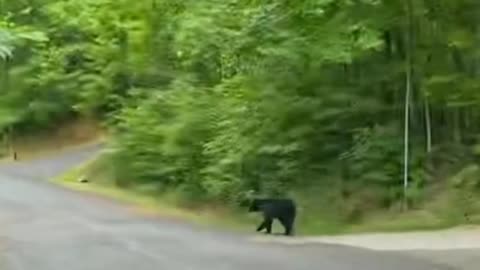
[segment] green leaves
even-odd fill
[[[21,46],[27,43],[46,42],[48,39],[43,32],[33,30],[29,27],[23,27],[15,26],[14,24],[0,21],[0,59],[4,59],[12,57],[15,46]]]
[[[0,29],[0,57],[1,59],[5,59],[11,57],[13,52],[13,48],[14,38],[12,34],[8,31]]]
[[[4,21],[0,20],[0,59],[4,59],[3,60],[12,56],[15,42],[16,42],[16,38],[12,30],[12,25]]]
[[[420,191],[424,170],[423,139],[428,128],[433,147],[478,134],[476,114],[480,100],[478,75],[480,54],[476,29],[475,0],[414,1],[413,21],[414,29],[407,29],[404,1],[347,0],[250,1],[236,0],[181,1],[169,0],[142,1],[111,0],[29,1],[10,1],[6,6],[10,22],[0,24],[0,59],[10,58],[1,77],[0,124],[41,127],[71,115],[86,114],[107,120],[112,130],[112,157],[120,184],[153,183],[165,188],[186,190],[195,195],[232,202],[240,201],[248,191],[276,195],[300,188],[323,187],[331,175],[342,175],[342,184],[358,189],[379,190],[388,194],[388,202],[393,204],[400,189],[402,117],[405,77],[405,64],[407,52],[412,56],[414,69],[412,96],[412,148],[416,149],[411,177]],[[414,33],[415,39],[411,49],[406,43],[406,31]]]
[[[301,1],[295,4],[280,3],[268,4],[230,0],[195,2],[186,9],[181,9],[157,19],[164,23],[153,35],[159,38],[155,44],[150,36],[148,42],[168,49],[162,56],[169,59],[167,66],[183,74],[167,86],[148,88],[121,109],[115,124],[121,132],[115,136],[115,156],[122,161],[122,174],[129,172],[133,177],[169,186],[189,186],[202,191],[203,195],[235,202],[249,189],[276,195],[299,184],[303,177],[314,178],[318,177],[318,167],[335,159],[345,150],[350,140],[349,130],[364,126],[381,106],[376,106],[381,102],[374,98],[360,98],[367,93],[371,85],[367,83],[365,87],[346,84],[344,78],[347,74],[338,71],[337,65],[354,63],[368,54],[378,52],[383,45],[379,29],[371,20],[356,15],[358,9],[378,7],[379,3],[375,1],[356,3],[349,1]],[[141,47],[141,33],[129,28],[129,37],[135,36],[135,47],[129,47],[127,59],[141,54],[135,61],[139,63],[149,55],[158,55],[148,47]],[[378,155],[381,148],[370,147],[361,156]],[[163,1],[158,4],[168,10],[170,1]],[[143,68],[156,67],[148,61],[137,73],[141,73]],[[371,158],[367,163],[380,162],[381,158]],[[360,99],[355,106],[348,107],[350,101]],[[358,169],[359,174],[366,170]]]

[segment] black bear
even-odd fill
[[[266,229],[267,234],[271,234],[272,230],[272,224],[274,219],[278,219],[282,225],[285,229],[285,235],[289,236],[293,235],[293,228],[296,215],[296,206],[293,200],[289,199],[254,199],[250,205],[249,212],[262,212],[264,219],[262,223],[258,226],[257,231],[258,232]]]

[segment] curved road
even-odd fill
[[[12,164],[4,164],[0,166],[0,269],[13,270],[133,270],[212,270],[223,269],[242,270],[246,269],[279,270],[311,270],[315,269],[330,270],[434,270],[453,269],[423,259],[405,254],[373,251],[350,247],[320,244],[295,246],[269,243],[259,243],[251,241],[249,236],[212,231],[174,221],[153,219],[142,216],[131,211],[125,205],[67,190],[50,184],[45,180],[86,159],[97,150],[96,146],[48,159]]]

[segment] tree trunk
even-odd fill
[[[412,88],[412,33],[412,9],[413,9],[411,0],[407,0],[407,16],[406,45],[406,68],[405,72],[406,86],[404,116],[404,172],[403,176],[404,188],[404,210],[408,209],[408,202],[407,195],[409,183],[409,140],[410,110],[409,111]]]
[[[426,95],[424,98],[424,112],[425,116],[426,142],[426,152],[429,153],[431,152],[432,148],[432,131],[431,122],[430,107],[429,103],[428,98]]]
[[[454,127],[453,132],[454,141],[456,144],[460,144],[462,140],[461,132],[460,119],[460,108],[454,108],[453,115],[453,122]]]

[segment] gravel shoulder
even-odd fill
[[[387,254],[399,254],[422,259],[450,269],[467,270],[475,270],[479,269],[480,261],[480,227],[462,227],[445,230],[424,232],[392,233],[378,233],[325,237],[309,237],[289,239],[287,238],[277,238],[255,237],[252,239],[257,242],[282,244],[290,246],[315,245],[338,245],[366,249]]]
[[[260,242],[270,241],[292,245],[310,243],[343,245],[363,248],[380,251],[412,251],[416,250],[437,251],[462,250],[469,249],[480,249],[480,227],[460,227],[446,230],[398,233],[369,233],[354,235],[316,237],[303,237],[290,239],[286,238],[270,239],[260,237],[255,239]]]

